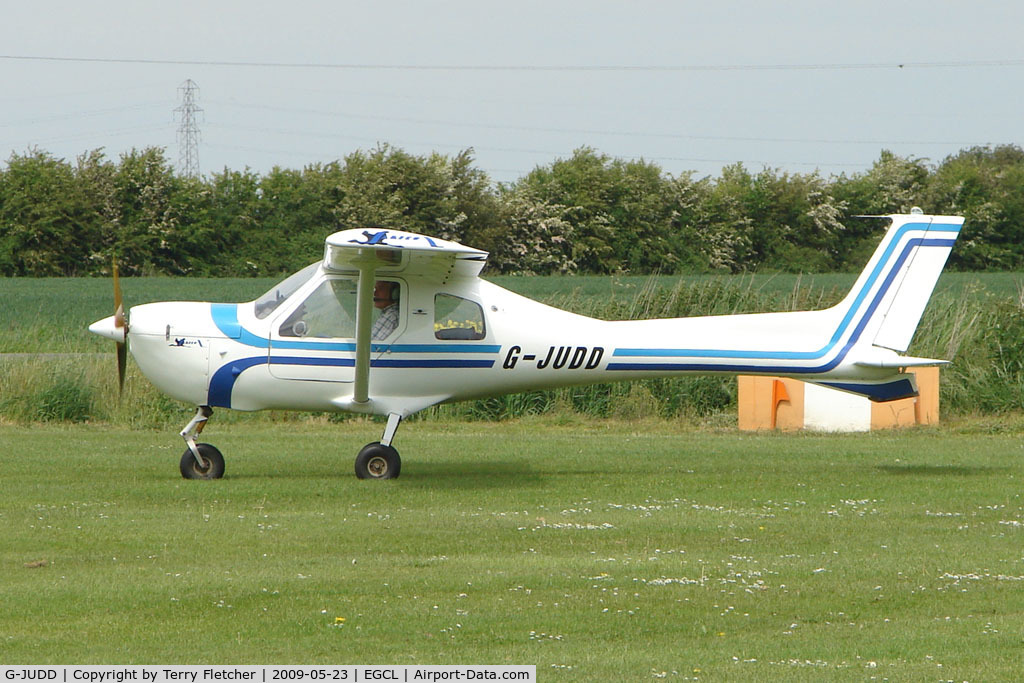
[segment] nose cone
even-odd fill
[[[131,307],[131,352],[140,370],[158,389],[175,399],[195,405],[207,404],[208,396],[208,381],[211,339],[222,338],[211,317],[209,303],[195,302],[158,302]]]
[[[113,315],[93,323],[88,327],[89,331],[93,333],[117,342],[124,342],[126,335],[126,329],[123,325],[119,327],[116,323],[116,316]]]

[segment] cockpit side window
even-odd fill
[[[295,273],[276,285],[256,300],[255,305],[255,316],[259,319],[265,319],[270,315],[289,297],[293,294],[315,275],[321,263],[316,262]]]
[[[356,330],[356,284],[354,280],[342,279],[333,279],[321,283],[288,317],[279,327],[280,337],[347,338],[354,338]]]
[[[435,315],[434,328],[436,338],[444,340],[480,340],[485,338],[486,332],[484,316],[481,306],[475,302],[453,295],[440,293],[435,295],[434,308]]]

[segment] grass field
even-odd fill
[[[0,426],[0,526],[0,661],[7,663],[196,663],[535,664],[542,681],[723,680],[1014,680],[1020,675],[1024,624],[1024,451],[1019,423],[979,422],[880,435],[746,435],[728,431],[679,431],[666,421],[636,424],[561,418],[492,423],[416,423],[404,426],[396,443],[404,455],[403,478],[388,482],[359,482],[351,473],[354,452],[379,434],[379,425],[358,421],[335,425],[212,424],[203,436],[226,452],[228,474],[218,482],[180,480],[176,464],[184,447],[174,433],[94,426]]]

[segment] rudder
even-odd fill
[[[861,319],[859,339],[872,345],[903,353],[908,347],[941,272],[964,221],[963,217],[916,214],[890,216],[892,223],[851,293],[857,299],[843,302]]]

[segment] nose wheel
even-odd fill
[[[218,479],[223,476],[225,468],[224,458],[218,449],[210,444],[200,442],[196,447],[202,462],[198,460],[190,448],[185,451],[180,462],[180,470],[183,477],[187,479]]]

